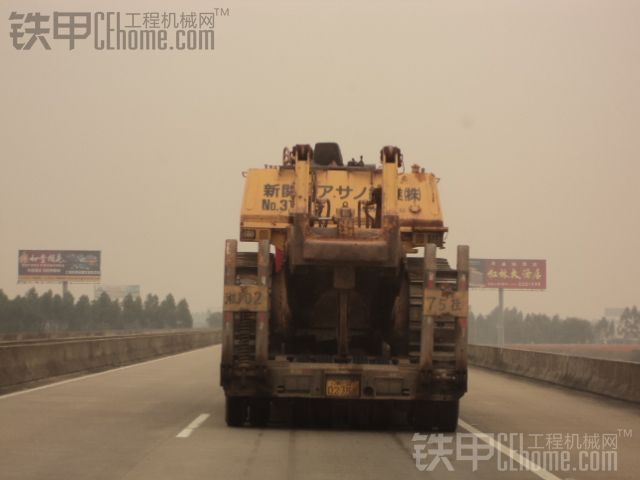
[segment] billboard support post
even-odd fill
[[[499,312],[498,338],[498,347],[504,347],[505,343],[505,329],[504,306],[504,288],[498,288]]]
[[[62,281],[62,289],[63,297],[66,296],[69,291],[68,285],[68,281]]]

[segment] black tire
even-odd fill
[[[269,420],[270,416],[270,400],[267,398],[260,398],[256,399],[252,399],[249,405],[249,421],[251,426],[256,427],[262,427],[266,426]]]
[[[310,409],[312,417],[312,422],[313,426],[320,428],[327,428],[331,427],[332,423],[331,418],[331,409],[330,400],[322,399],[314,399],[310,401]]]
[[[435,425],[434,418],[434,413],[431,407],[432,402],[426,401],[414,401],[411,414],[412,418],[411,422],[415,430],[422,432],[429,432],[433,430]]]
[[[247,402],[245,398],[239,397],[226,397],[225,410],[225,417],[227,425],[231,427],[239,427],[245,424],[247,417]]]
[[[436,418],[436,427],[439,432],[455,432],[457,428],[459,412],[459,400],[453,401],[432,402],[435,404]]]
[[[372,427],[377,430],[387,430],[391,427],[392,423],[392,415],[393,411],[391,403],[386,401],[374,401],[372,408],[371,416],[372,420]]]
[[[309,424],[309,400],[304,398],[293,399],[291,406],[291,424],[294,428],[298,428],[307,427]]]
[[[370,401],[357,401],[357,400],[352,403],[350,413],[352,426],[356,429],[362,430],[371,429],[373,425],[372,416],[372,406]]]
[[[459,408],[459,400],[453,401],[417,401],[414,403],[413,416],[413,427],[419,431],[426,432],[436,431],[439,432],[455,432],[457,427]]]

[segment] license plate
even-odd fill
[[[334,377],[332,378],[327,378],[326,383],[325,392],[327,397],[360,397],[360,382],[358,378],[349,377],[341,378]]]

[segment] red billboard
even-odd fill
[[[58,282],[62,281],[95,283],[100,281],[101,251],[53,250],[19,250],[18,255],[18,282]]]
[[[534,259],[470,259],[470,286],[473,288],[497,288],[512,289],[535,290],[545,290],[547,282],[546,260]]]

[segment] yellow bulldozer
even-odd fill
[[[407,169],[400,149],[389,145],[381,149],[379,165],[370,165],[353,159],[345,164],[337,143],[319,143],[284,149],[281,165],[244,171],[245,185],[240,221],[240,241],[258,243],[252,252],[238,251],[238,240],[226,240],[225,257],[221,381],[226,397],[226,419],[228,426],[266,426],[275,410],[289,412],[292,421],[320,425],[340,423],[381,427],[399,419],[420,430],[452,431],[456,429],[460,398],[467,390],[467,336],[469,247],[459,245],[455,270],[435,252],[444,246],[445,232],[436,177],[416,164]]]

